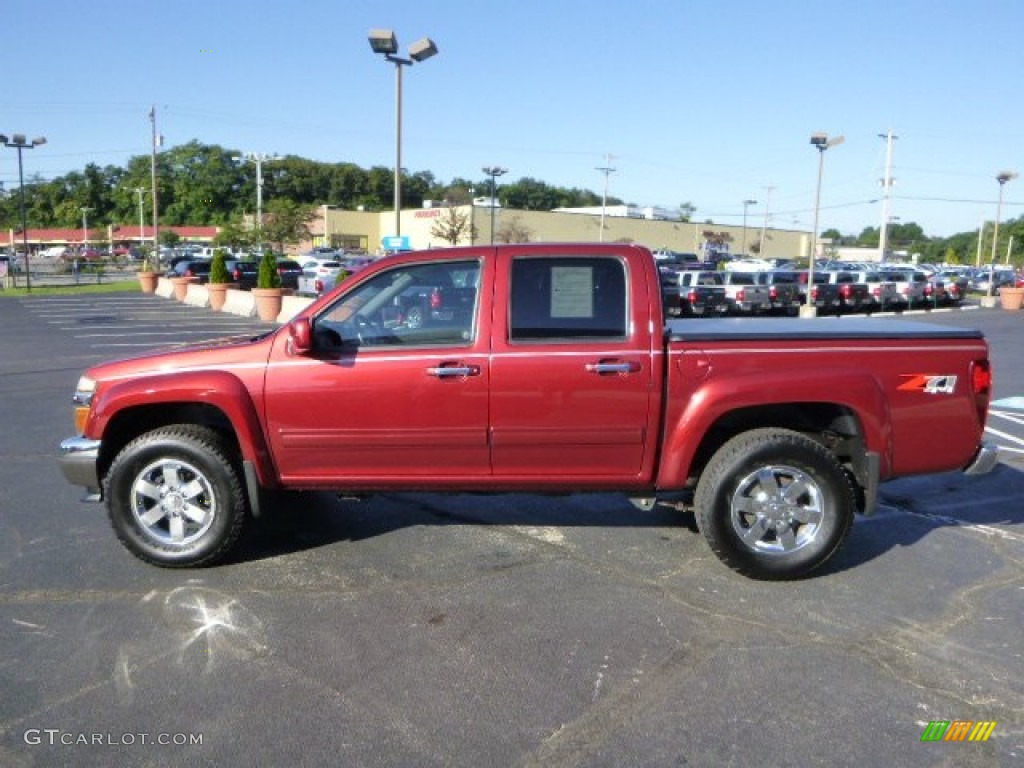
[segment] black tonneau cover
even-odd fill
[[[836,339],[840,340],[863,339],[983,339],[982,331],[976,329],[941,326],[899,319],[837,318],[814,318],[810,319],[790,318],[726,318],[728,319],[668,320],[665,329],[665,341],[729,341],[753,339],[807,340]]]

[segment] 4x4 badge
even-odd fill
[[[954,394],[957,381],[957,375],[902,374],[905,380],[897,389],[901,391],[918,391],[928,394]]]

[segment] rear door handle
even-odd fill
[[[480,367],[473,365],[440,365],[442,366],[433,367],[426,369],[427,374],[439,378],[451,378],[471,376],[476,376],[480,374]]]

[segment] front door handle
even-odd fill
[[[603,361],[596,363],[588,363],[585,367],[586,371],[598,374],[622,374],[633,373],[639,371],[641,367],[639,363],[633,362],[618,362]]]
[[[426,369],[427,374],[439,378],[451,378],[471,376],[476,376],[480,374],[480,367],[473,365],[440,365],[442,366],[433,367]]]

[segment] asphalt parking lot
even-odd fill
[[[858,521],[844,550],[821,575],[794,583],[751,582],[725,569],[708,550],[689,516],[665,505],[640,513],[615,493],[553,499],[516,493],[494,497],[387,494],[360,501],[312,493],[293,499],[249,538],[236,561],[211,570],[169,571],[145,565],[120,548],[99,505],[83,505],[56,468],[56,445],[73,430],[69,397],[81,371],[92,362],[210,336],[261,332],[274,326],[138,294],[0,299],[0,414],[0,649],[0,766],[214,765],[549,766],[987,766],[1024,764],[1024,405],[1023,313],[982,310],[922,314],[923,321],[981,327],[992,343],[997,392],[988,435],[1006,449],[995,473],[971,479],[952,474],[887,483],[878,515]],[[988,741],[922,743],[921,736],[931,721],[995,722]]]

